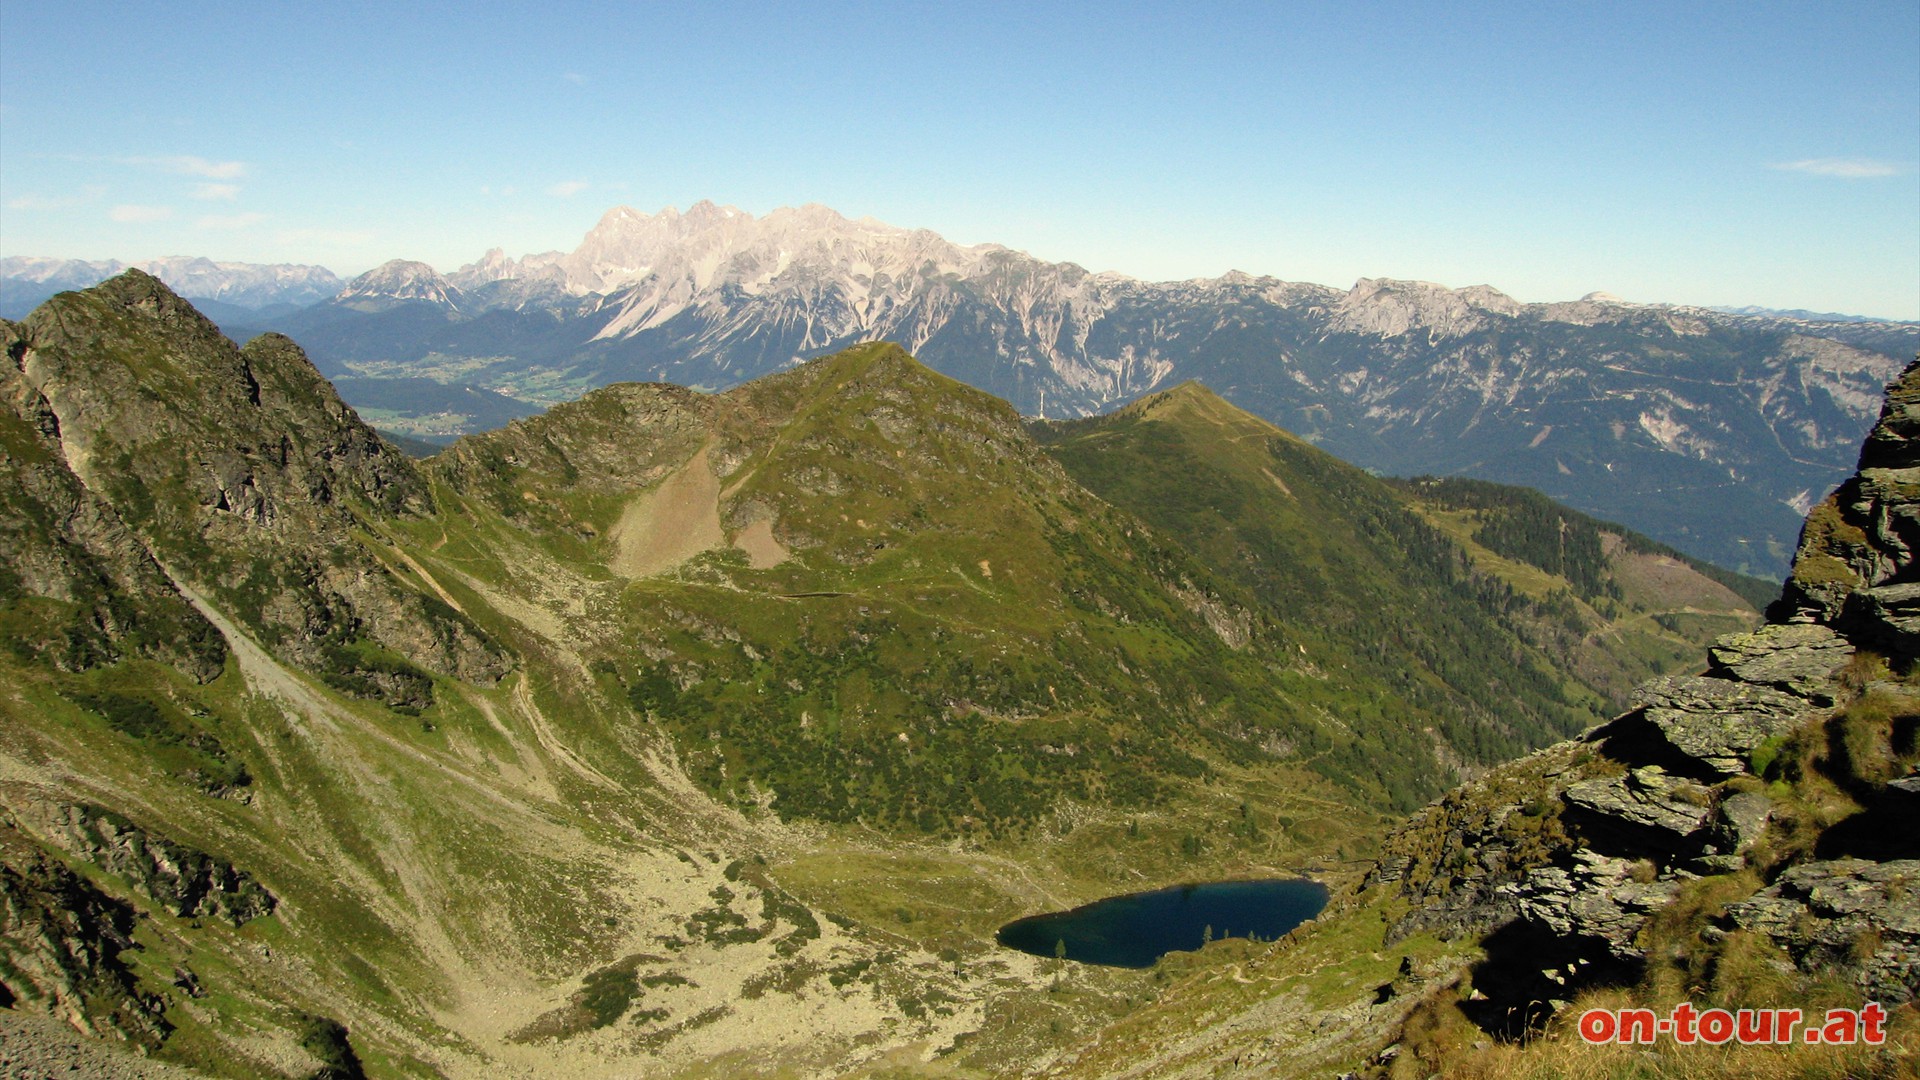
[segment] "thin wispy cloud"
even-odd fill
[[[149,223],[169,220],[175,212],[172,207],[133,204],[120,204],[111,208],[109,216],[111,220],[121,223]]]
[[[576,85],[584,85],[587,81],[586,76],[576,72],[569,71],[562,74],[562,78]]]
[[[1887,177],[1897,175],[1903,171],[1899,166],[1891,163],[1859,158],[1816,158],[1773,164],[1772,169],[1843,179],[1866,179]]]
[[[266,220],[268,215],[258,212],[242,212],[228,215],[206,215],[198,219],[196,223],[199,227],[209,229],[230,230],[245,229]]]
[[[241,189],[239,185],[227,183],[204,183],[196,186],[192,194],[194,199],[209,201],[234,201],[238,196]]]
[[[248,167],[246,163],[237,161],[215,161],[193,155],[175,155],[171,156],[134,156],[117,159],[123,164],[153,168],[180,175],[198,176],[212,180],[225,180],[238,179],[246,174]]]
[[[32,193],[8,200],[5,205],[8,209],[33,211],[40,210],[53,210],[70,208],[98,200],[107,190],[101,185],[88,185],[75,194],[60,196],[49,196]]]
[[[545,189],[546,194],[558,198],[569,198],[575,195],[591,186],[588,182],[580,180],[569,180],[552,185]]]

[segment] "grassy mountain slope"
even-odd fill
[[[1219,599],[1205,564],[1080,490],[1030,440],[1005,404],[932,373],[889,345],[860,348],[713,398],[652,386],[627,388],[461,444],[443,466],[455,492],[511,510],[533,535],[609,575],[646,544],[622,523],[645,494],[612,481],[617,467],[592,458],[640,426],[651,454],[627,463],[629,484],[659,475],[658,489],[688,496],[679,512],[707,516],[715,545],[666,576],[626,584],[603,660],[625,687],[630,704],[678,734],[690,770],[712,790],[816,820],[873,823],[939,833],[1021,831],[1047,815],[1059,798],[1144,809],[1165,800],[1167,781],[1247,765],[1318,768],[1366,803],[1393,797],[1382,787],[1319,765],[1336,735],[1320,715],[1272,687],[1263,661],[1250,659],[1250,617]],[[1375,746],[1405,734],[1384,725],[1362,733]],[[682,477],[719,471],[698,499]],[[758,539],[766,558],[741,550]]]
[[[53,1013],[227,1076],[303,1076],[356,1059],[371,1076],[597,1075],[631,1066],[686,1076],[915,1070],[983,1077],[1042,1063],[1077,1029],[1121,1019],[1165,989],[1158,974],[1060,970],[992,944],[999,922],[1128,888],[1319,866],[1336,874],[1399,805],[1447,775],[1436,739],[1535,738],[1522,722],[1576,724],[1591,692],[1561,681],[1519,694],[1465,671],[1474,655],[1437,639],[1414,692],[1337,617],[1340,590],[1386,586],[1330,578],[1419,568],[1393,538],[1416,536],[1453,575],[1368,597],[1425,604],[1533,665],[1544,655],[1469,600],[1468,558],[1358,475],[1309,455],[1269,467],[1331,522],[1345,501],[1367,509],[1327,542],[1293,522],[1261,526],[1238,442],[1193,450],[1248,507],[1234,526],[1270,541],[1245,565],[1077,480],[1004,403],[932,373],[892,346],[864,346],[713,396],[660,385],[617,385],[413,464],[358,421],[287,339],[266,336],[237,349],[155,281],[131,274],[5,325],[5,504],[22,512],[6,539],[0,621],[31,643],[0,655],[0,981],[12,1006]],[[1262,590],[1292,543],[1326,569],[1283,579],[1329,601],[1308,621]]]
[[[1380,702],[1384,711],[1425,718],[1459,759],[1483,763],[1510,757],[1615,711],[1632,683],[1688,659],[1712,636],[1751,624],[1756,608],[1692,566],[1662,556],[1647,542],[1613,526],[1613,532],[1528,492],[1479,483],[1480,506],[1453,494],[1469,481],[1392,484],[1375,479],[1190,383],[1142,400],[1107,417],[1034,426],[1073,477],[1115,505],[1136,514],[1225,574],[1289,636],[1293,648],[1348,684],[1347,695]],[[1525,532],[1519,508],[1550,516],[1590,552],[1583,560],[1546,559],[1500,534]]]
[[[1517,594],[1513,610],[1532,638],[1552,654],[1555,666],[1602,692],[1616,709],[1625,705],[1630,688],[1651,675],[1696,664],[1700,648],[1722,634],[1746,628],[1778,592],[1778,584],[1738,574],[1698,561],[1621,527],[1566,508],[1529,489],[1458,478],[1419,478],[1393,483],[1416,511],[1464,547],[1476,568],[1506,582]]]

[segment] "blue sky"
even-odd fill
[[[0,253],[131,260],[167,254],[319,263],[347,275],[400,256],[451,269],[498,245],[512,254],[571,247],[611,205],[651,211],[708,198],[756,213],[813,201],[898,224],[1158,280],[1217,275],[1230,269],[1343,286],[1364,275],[1495,285],[1525,300],[1567,299],[1598,289],[1641,301],[1770,305],[1920,319],[1920,3],[1278,3],[1180,8],[1162,4],[82,4],[10,0],[0,5]]]

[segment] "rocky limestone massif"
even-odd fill
[[[1919,592],[1920,361],[1890,387],[1885,408],[1861,455],[1859,473],[1810,514],[1789,584],[1760,630],[1724,637],[1711,651],[1704,674],[1659,678],[1639,688],[1633,710],[1572,740],[1534,753],[1444,797],[1390,836],[1363,888],[1399,895],[1412,905],[1387,932],[1388,944],[1425,932],[1453,941],[1480,938],[1485,952],[1460,1008],[1485,1029],[1510,1038],[1528,1033],[1587,988],[1637,983],[1654,963],[1698,962],[1649,954],[1649,942],[1689,931],[1709,953],[1739,938],[1771,944],[1773,963],[1891,1007],[1920,998],[1920,692],[1910,678],[1920,647],[1914,619]]]

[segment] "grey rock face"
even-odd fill
[[[1716,673],[1739,682],[1778,688],[1826,705],[1832,704],[1832,679],[1854,654],[1854,646],[1828,626],[1816,624],[1773,624],[1750,633],[1723,636],[1710,650],[1709,656]]]
[[[1699,784],[1668,776],[1660,767],[1648,766],[1631,771],[1626,776],[1580,782],[1567,787],[1563,797],[1569,803],[1605,818],[1666,833],[1677,839],[1691,836],[1703,827],[1712,814],[1711,797],[1707,788]]]
[[[1920,859],[1879,863],[1856,859],[1805,863],[1788,869],[1775,884],[1748,900],[1729,906],[1728,917],[1739,928],[1765,934],[1795,957],[1796,963],[1809,974],[1829,969],[1845,972],[1876,1000],[1889,1005],[1920,998]]]
[[[1517,883],[1503,887],[1502,892],[1515,898],[1524,917],[1545,925],[1559,937],[1592,937],[1602,939],[1617,958],[1636,956],[1634,939],[1648,916],[1671,900],[1681,885],[1677,879],[1637,880],[1635,862],[1579,850],[1571,867],[1544,867],[1528,873]]]
[[[1645,714],[1675,747],[1725,776],[1747,773],[1749,753],[1763,742],[1794,727],[1812,713],[1808,699],[1768,687],[1719,678],[1680,676],[1656,679],[1635,690],[1634,701],[1645,709]]]

